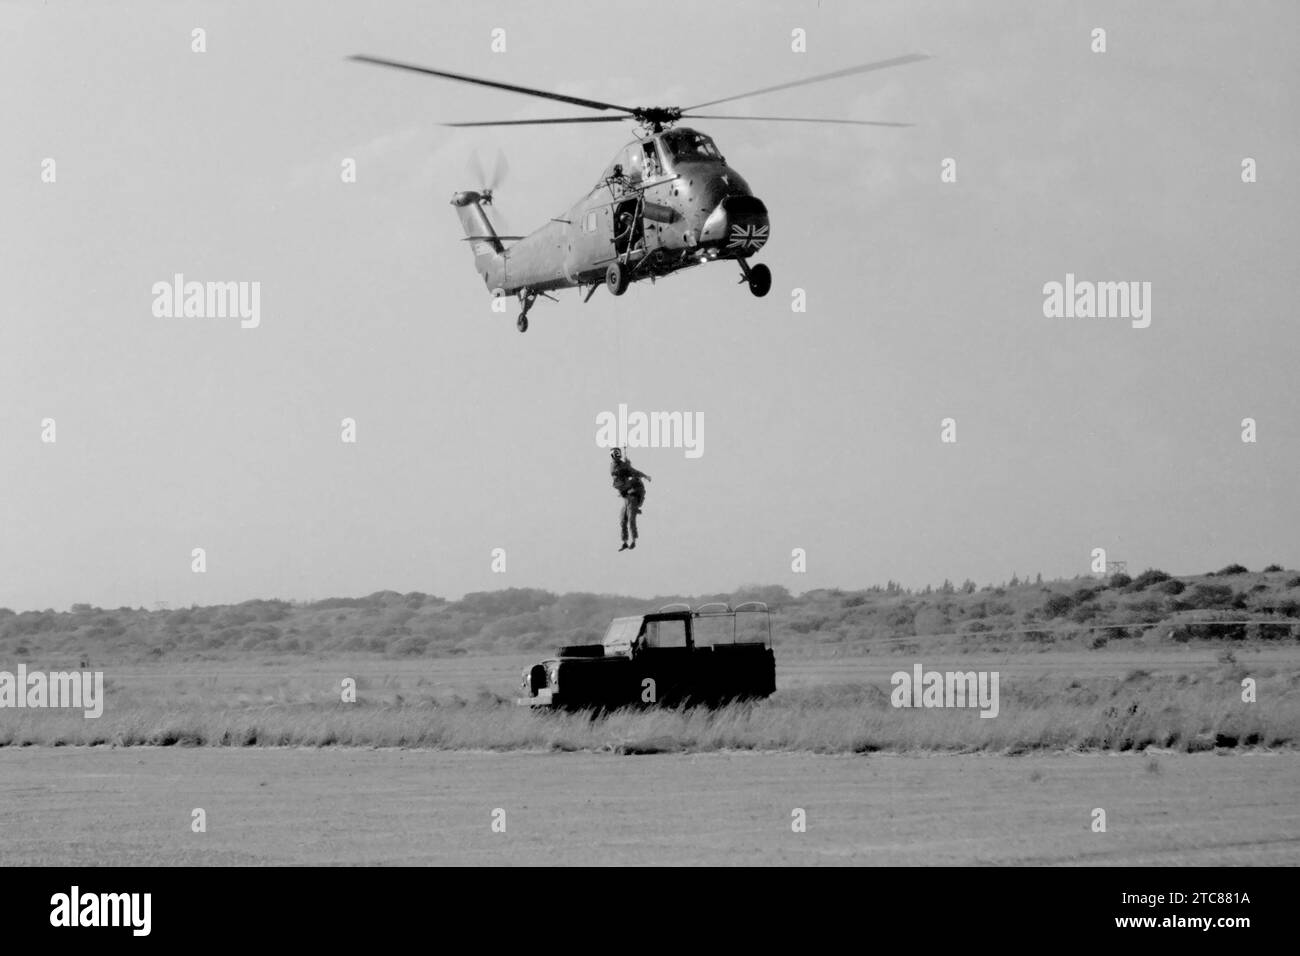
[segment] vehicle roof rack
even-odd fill
[[[738,605],[733,610],[737,612],[746,611],[758,611],[769,612],[766,602],[756,601],[749,601]]]
[[[675,603],[671,603],[660,607],[658,613],[666,613],[672,611],[682,610],[687,611],[691,610],[689,604],[679,602]]]
[[[700,605],[694,612],[697,615],[705,616],[710,615],[724,615],[734,613],[728,602],[711,602]]]

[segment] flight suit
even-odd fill
[[[646,476],[632,466],[627,459],[612,460],[610,470],[614,488],[622,498],[622,505],[620,511],[620,528],[621,540],[625,543],[629,541],[629,528],[632,542],[636,540],[638,536],[636,517],[644,500],[645,490],[643,480]]]

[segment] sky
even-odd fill
[[[1231,563],[1300,565],[1300,403],[1296,402],[1298,7],[1290,2],[709,3],[599,3],[0,4],[0,269],[0,606],[23,609],[329,598],[389,589],[446,596],[512,586],[632,594],[708,593],[757,582],[812,589],[1086,574],[1098,546],[1114,561],[1190,574]],[[448,199],[474,183],[466,161],[504,151],[511,171],[495,198],[512,231],[529,232],[579,199],[632,134],[631,124],[452,130],[439,122],[574,115],[573,107],[347,61],[357,52],[630,105],[686,105],[917,50],[933,60],[727,104],[727,112],[914,122],[912,129],[696,121],[770,209],[772,293],[752,298],[733,263],[718,263],[583,303],[572,290],[535,306],[527,335],[492,307]],[[703,416],[704,450],[631,449],[633,464],[652,476],[637,551],[617,554],[619,506],[595,424],[620,405]],[[243,329],[238,318],[155,317],[153,285],[179,273],[192,280],[260,282],[260,325]],[[1044,316],[1044,284],[1077,279],[1151,283],[1151,320]],[[356,420],[356,442],[341,441],[342,419]],[[193,29],[206,30],[206,53],[191,50]],[[1241,181],[1244,158],[1255,160],[1256,182]]]

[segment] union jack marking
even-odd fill
[[[769,225],[758,226],[732,225],[727,249],[743,250],[751,248],[757,250],[767,241]]]

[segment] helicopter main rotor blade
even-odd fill
[[[443,123],[438,125],[448,127],[474,127],[497,126],[537,125],[550,124],[595,123],[621,122],[630,118],[622,116],[604,116],[598,117],[554,118],[523,120],[459,122],[455,123]]]
[[[931,58],[930,54],[912,53],[890,59],[868,63],[806,78],[742,93],[727,97],[694,105],[686,108],[685,112],[696,109],[728,102],[748,97],[873,71],[925,60]]]
[[[617,110],[627,113],[633,113],[632,108],[520,86],[447,71],[442,71],[413,64],[365,55],[352,55],[349,59],[453,80],[478,85],[549,99],[598,110]],[[473,125],[471,124],[443,124],[447,125]]]
[[[889,122],[881,121],[867,121],[847,119],[795,117],[743,116],[735,115],[683,114],[682,118],[701,118],[711,120],[745,120],[773,122],[821,123],[905,128],[915,125],[910,123]]]

